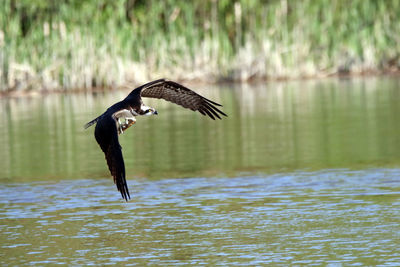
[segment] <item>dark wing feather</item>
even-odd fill
[[[175,82],[166,80],[165,79],[161,79],[149,83],[142,86],[134,90],[132,93],[139,90],[142,97],[146,97],[163,99],[179,105],[185,108],[190,109],[194,111],[199,111],[201,114],[206,115],[213,119],[217,118],[221,119],[220,115],[227,116],[227,115],[216,107],[221,105],[206,98],[198,94],[184,86]]]
[[[114,179],[114,183],[115,183],[123,198],[127,201],[130,197],[128,187],[126,182],[125,173],[125,168],[123,156],[121,147],[118,140],[118,135],[116,125],[114,120],[110,115],[101,117],[97,122],[95,130],[95,136],[96,140],[104,153],[110,172]]]

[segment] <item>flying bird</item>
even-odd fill
[[[104,153],[108,167],[116,185],[118,190],[127,202],[130,196],[126,180],[125,166],[121,147],[118,138],[119,134],[121,134],[136,122],[136,116],[147,115],[157,115],[158,113],[155,108],[147,106],[142,102],[142,97],[163,99],[189,109],[200,112],[202,115],[207,116],[214,120],[217,118],[221,120],[221,115],[228,116],[217,107],[222,105],[205,98],[184,86],[175,82],[164,79],[160,79],[145,84],[131,91],[125,99],[116,103],[110,107],[102,114],[85,125],[85,129],[96,123],[94,135],[97,142]]]

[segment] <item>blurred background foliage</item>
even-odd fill
[[[141,82],[161,76],[183,80],[219,81],[223,80],[246,81],[257,79],[273,79],[324,76],[344,73],[397,72],[400,65],[400,25],[399,21],[400,1],[394,0],[379,1],[371,0],[303,0],[299,1],[277,0],[220,0],[186,1],[168,0],[164,1],[146,0],[3,0],[0,6],[0,67],[0,91],[12,90],[88,89],[95,87],[113,87],[130,80]]]

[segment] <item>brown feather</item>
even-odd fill
[[[140,92],[140,97],[147,97],[154,98],[163,99],[194,111],[199,111],[201,114],[206,115],[213,119],[217,118],[222,119],[219,115],[228,116],[216,107],[221,105],[206,98],[202,96],[182,85],[172,81],[161,79],[152,82],[133,90],[131,94]]]

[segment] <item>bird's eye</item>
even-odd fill
[[[146,113],[150,112],[150,109],[149,109],[144,112]]]

